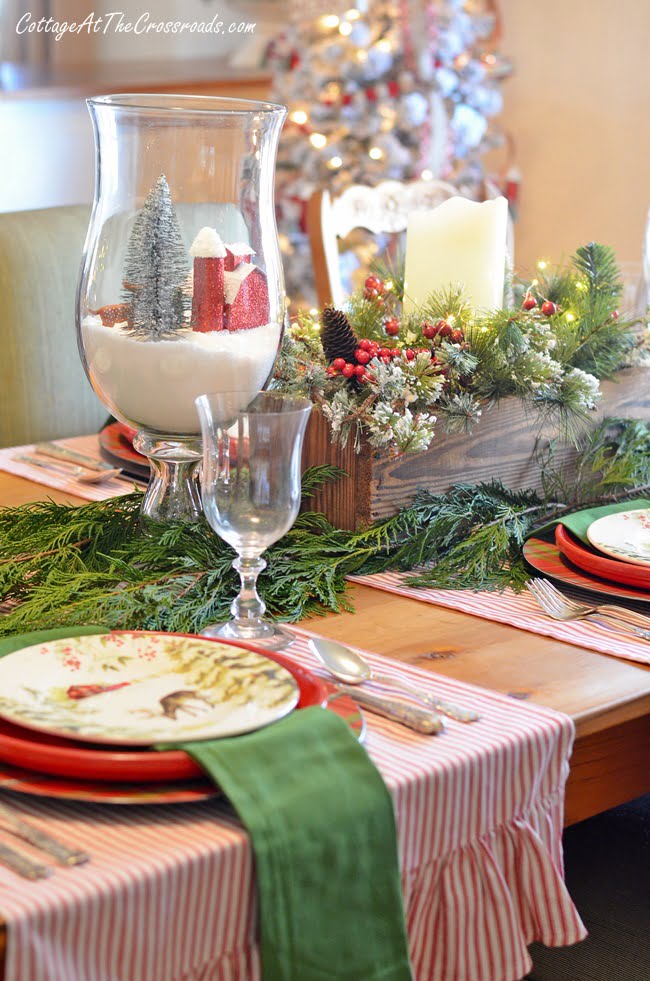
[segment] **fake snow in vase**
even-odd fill
[[[176,332],[173,340],[150,341],[142,339],[130,331],[127,322],[111,327],[104,325],[99,315],[87,315],[81,324],[89,373],[94,384],[101,388],[105,403],[118,418],[136,428],[143,427],[160,433],[199,434],[199,424],[194,401],[200,394],[229,390],[235,386],[252,398],[266,383],[272,370],[280,341],[281,327],[279,323],[267,323],[250,330],[235,331],[219,330],[201,332],[186,328]]]

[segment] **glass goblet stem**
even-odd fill
[[[238,627],[249,630],[257,625],[261,625],[267,607],[257,592],[257,580],[259,575],[267,566],[267,562],[258,555],[251,557],[238,556],[232,563],[233,568],[239,573],[241,582],[240,592],[231,604],[230,611]]]

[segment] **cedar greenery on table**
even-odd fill
[[[423,451],[431,445],[437,431],[469,432],[484,411],[506,397],[518,397],[540,417],[540,423],[554,422],[565,436],[575,439],[588,426],[589,414],[600,398],[599,383],[629,362],[639,344],[632,321],[619,314],[623,286],[612,249],[592,242],[578,249],[567,265],[553,269],[543,262],[537,280],[517,285],[516,296],[509,308],[475,314],[458,285],[434,294],[414,313],[403,314],[404,279],[398,267],[367,278],[365,290],[352,296],[344,310],[328,308],[303,315],[285,337],[275,386],[288,393],[306,395],[319,404],[331,427],[333,440],[345,444],[351,437],[358,450],[365,436],[372,446],[397,453]]]
[[[432,587],[490,589],[521,588],[529,576],[520,550],[527,535],[553,517],[583,507],[639,495],[650,487],[650,426],[643,421],[609,419],[600,424],[584,443],[578,459],[577,478],[554,468],[551,451],[545,463],[545,493],[509,490],[497,481],[455,485],[448,493],[435,495],[421,489],[410,506],[394,516],[353,532],[336,529],[321,515],[305,510],[289,533],[266,553],[270,565],[260,579],[261,592],[273,616],[294,621],[311,613],[351,608],[346,593],[346,576],[394,569],[413,573],[412,583]],[[204,523],[160,526],[146,537],[139,526],[141,493],[74,508],[48,501],[0,510],[0,599],[8,602],[9,612],[0,619],[0,635],[52,627],[96,623],[111,628],[138,628],[193,632],[226,616],[237,587],[230,548]],[[302,482],[306,499],[325,480],[336,480],[340,473],[322,466],[306,472]]]

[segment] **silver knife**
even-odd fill
[[[35,880],[48,877],[52,871],[50,867],[40,864],[23,854],[5,845],[0,843],[0,863],[22,877],[31,880]]]
[[[54,858],[61,864],[67,866],[75,866],[89,861],[90,856],[86,853],[77,849],[71,848],[49,834],[35,827],[30,824],[4,804],[0,804],[0,825],[14,835]]]
[[[338,691],[348,696],[361,706],[369,711],[383,716],[408,727],[420,733],[429,735],[441,732],[444,728],[442,721],[438,715],[430,709],[423,706],[415,705],[401,700],[388,698],[358,687],[336,684],[335,686]]]
[[[112,465],[77,451],[60,446],[52,442],[42,442],[35,445],[34,449],[36,453],[52,458],[84,466],[89,469],[100,471],[113,469]]]

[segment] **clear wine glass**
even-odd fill
[[[196,401],[203,437],[202,497],[205,516],[215,532],[238,552],[233,564],[241,579],[240,592],[231,605],[232,620],[206,628],[201,632],[206,636],[263,643],[269,649],[282,649],[294,639],[292,633],[263,618],[267,608],[257,592],[257,578],[267,565],[261,554],[288,531],[297,517],[301,496],[301,459],[303,440],[312,404],[306,399],[285,397],[272,393],[259,393],[251,403],[247,392],[221,392],[200,396]]]

